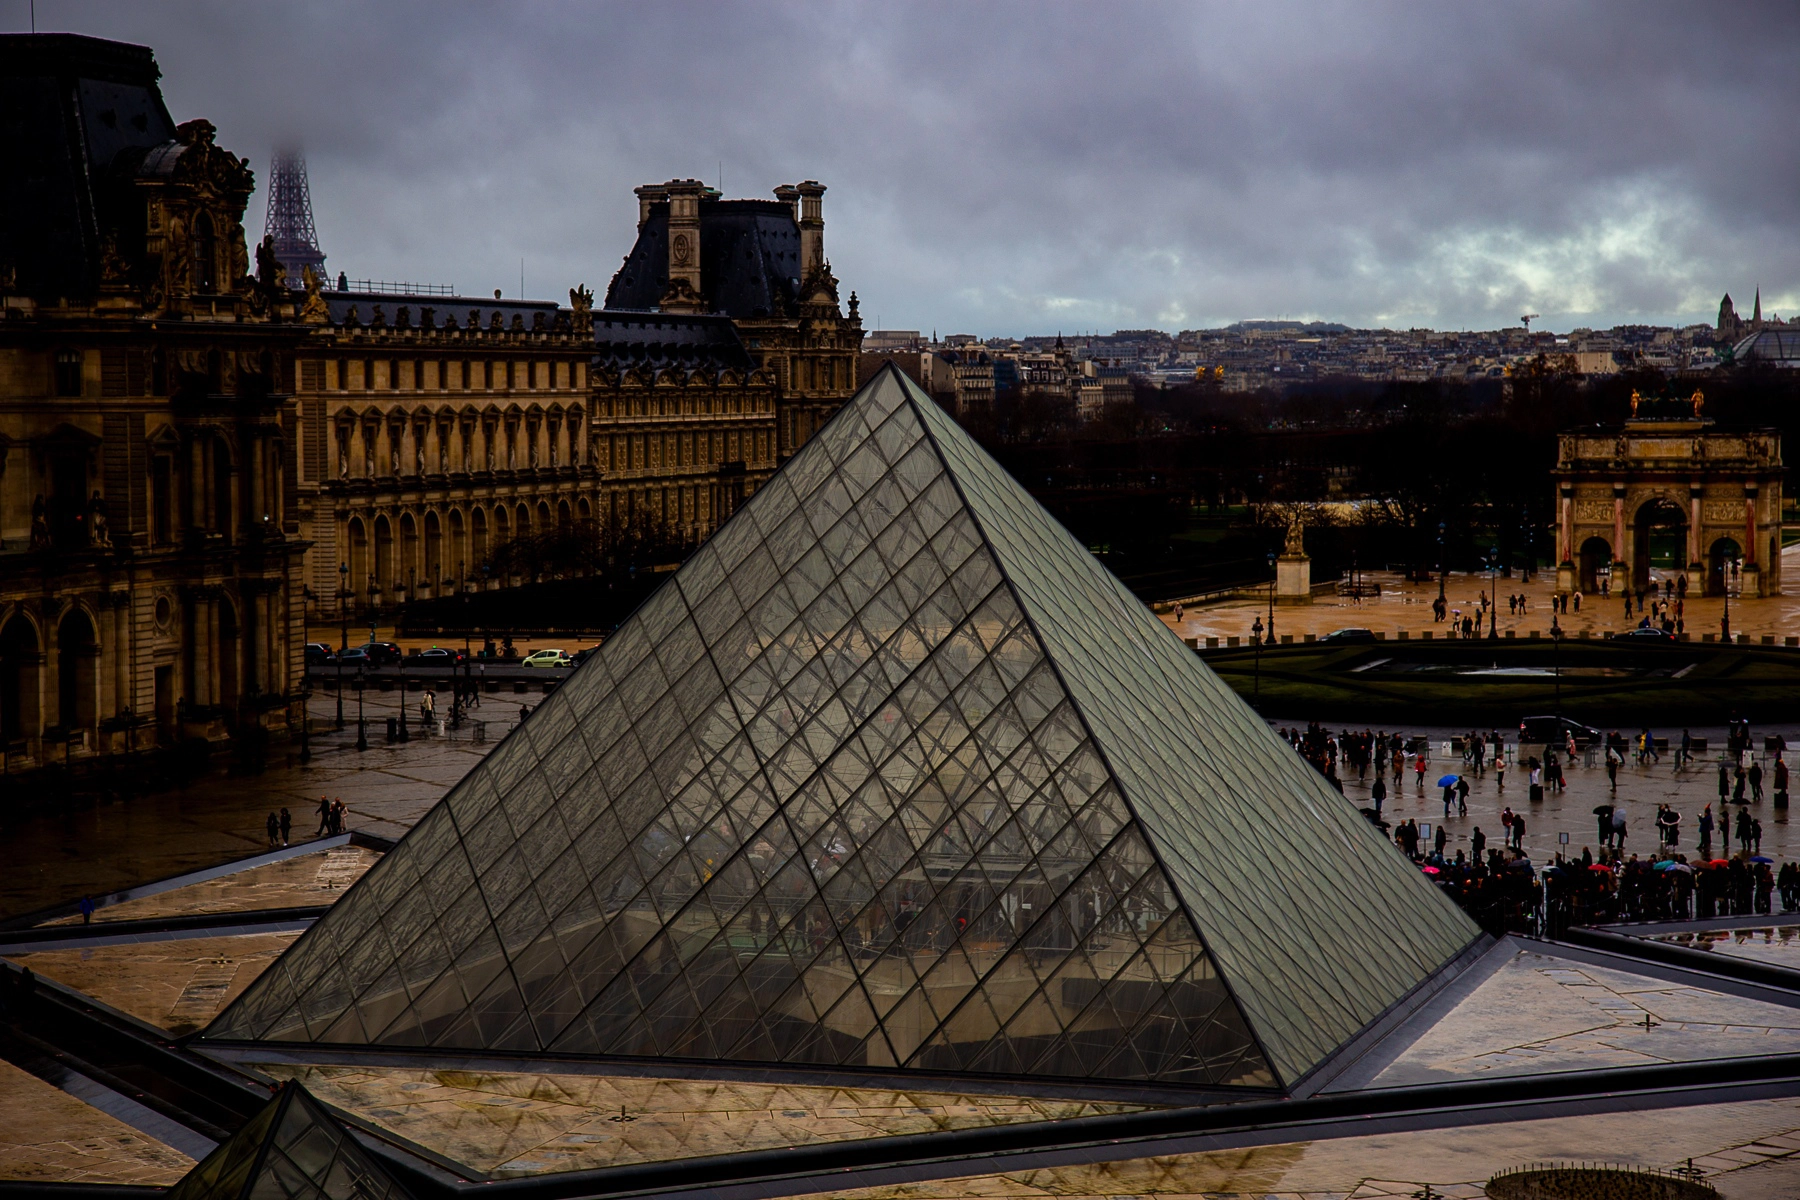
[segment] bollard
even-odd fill
[[[390,743],[395,743],[398,739],[398,720],[394,717],[388,717],[386,720],[386,740]]]

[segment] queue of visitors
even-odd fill
[[[1771,913],[1777,897],[1783,913],[1800,910],[1800,864],[1780,865],[1762,854],[1763,824],[1752,808],[1762,803],[1769,782],[1777,811],[1787,808],[1786,740],[1775,734],[1764,743],[1772,762],[1766,771],[1755,753],[1749,722],[1732,721],[1718,764],[1719,812],[1708,802],[1692,825],[1697,846],[1691,859],[1683,850],[1683,815],[1669,803],[1658,803],[1650,825],[1656,836],[1655,851],[1628,852],[1629,823],[1626,806],[1610,801],[1594,807],[1597,853],[1583,845],[1578,857],[1558,852],[1540,870],[1525,852],[1526,816],[1508,805],[1500,812],[1496,846],[1478,824],[1470,830],[1468,849],[1452,848],[1445,823],[1432,827],[1412,817],[1392,827],[1383,817],[1387,798],[1402,791],[1409,768],[1421,798],[1431,773],[1431,740],[1397,732],[1345,729],[1335,733],[1318,723],[1276,732],[1341,793],[1349,777],[1368,785],[1370,804],[1361,811],[1451,897],[1490,931],[1554,931],[1573,923],[1694,919]],[[1444,818],[1467,816],[1470,781],[1494,770],[1496,789],[1504,792],[1508,747],[1500,731],[1472,732],[1445,746],[1454,756],[1431,784],[1441,791]],[[1562,744],[1517,764],[1527,775],[1526,803],[1534,806],[1568,787],[1563,764],[1595,760],[1570,732]],[[1647,770],[1661,764],[1658,740],[1647,727],[1629,738],[1614,730],[1602,739],[1609,789],[1616,792],[1619,769],[1630,761]],[[1696,770],[1696,739],[1684,729],[1674,752],[1674,771]]]

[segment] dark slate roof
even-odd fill
[[[784,315],[797,301],[800,283],[800,232],[790,206],[782,201],[702,199],[700,208],[702,292],[712,312],[742,320]],[[607,289],[605,308],[655,310],[668,283],[668,203],[653,204],[630,253]]]
[[[453,316],[458,328],[469,328],[472,322],[486,330],[495,312],[500,314],[503,328],[511,330],[514,317],[521,316],[525,330],[533,330],[536,315],[543,314],[543,328],[553,328],[561,311],[554,301],[496,300],[490,297],[439,296],[394,292],[342,291],[327,288],[320,292],[329,309],[333,324],[342,325],[352,307],[356,308],[359,322],[366,328],[373,321],[375,306],[380,305],[386,326],[396,328],[401,308],[408,310],[408,324],[415,328],[421,325],[425,308],[433,309],[433,325],[440,328]]]
[[[105,182],[124,151],[134,158],[175,138],[175,127],[156,85],[160,73],[150,48],[71,34],[0,34],[0,160],[8,164],[0,174],[0,273],[14,272],[18,289],[32,295],[82,297],[92,292],[97,277],[101,234],[111,196]]]
[[[732,321],[727,317],[604,311],[594,312],[595,365],[622,371],[641,365],[657,370],[676,366],[691,370],[705,367],[718,371],[730,368],[747,373],[755,365],[747,352]]]

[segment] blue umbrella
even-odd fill
[[[1757,855],[1749,858],[1749,862],[1761,864],[1772,864],[1775,860],[1765,856]]]
[[[1437,786],[1444,787],[1452,786],[1458,782],[1460,777],[1453,774],[1448,774],[1437,780]]]

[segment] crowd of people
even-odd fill
[[[1369,729],[1332,731],[1317,723],[1276,732],[1341,793],[1348,777],[1368,787],[1369,804],[1361,811],[1439,886],[1490,930],[1547,931],[1578,923],[1747,916],[1800,910],[1800,864],[1782,864],[1762,855],[1763,824],[1757,812],[1769,782],[1777,811],[1787,808],[1786,741],[1778,735],[1766,739],[1763,752],[1772,760],[1765,770],[1748,722],[1732,721],[1718,761],[1719,810],[1706,803],[1692,826],[1697,840],[1692,858],[1683,849],[1683,815],[1670,803],[1657,803],[1651,822],[1655,851],[1628,852],[1628,806],[1610,800],[1594,807],[1596,850],[1584,844],[1578,856],[1559,851],[1539,867],[1526,850],[1526,813],[1504,805],[1493,839],[1477,824],[1469,829],[1466,847],[1453,847],[1448,819],[1467,817],[1471,781],[1494,771],[1497,790],[1504,792],[1509,753],[1499,730],[1471,731],[1455,741],[1445,772],[1431,783],[1441,794],[1445,822],[1434,827],[1412,816],[1391,826],[1383,810],[1390,795],[1402,793],[1407,773],[1422,798],[1432,771],[1430,739]],[[1528,809],[1568,788],[1565,764],[1596,763],[1570,732],[1563,741],[1512,765],[1526,775]],[[1602,741],[1610,794],[1616,793],[1619,769],[1631,761],[1646,770],[1661,764],[1658,738],[1647,728],[1630,737],[1613,730]],[[1674,749],[1674,771],[1697,770],[1696,739],[1685,729]]]

